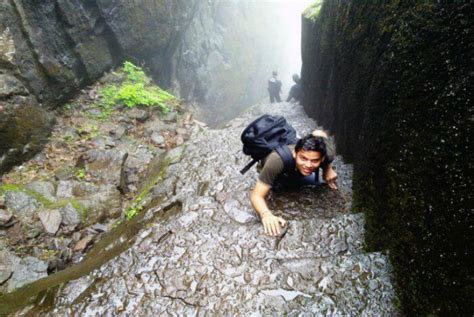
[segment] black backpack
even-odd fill
[[[247,126],[242,133],[241,138],[243,145],[243,153],[251,156],[252,161],[245,166],[240,172],[242,174],[246,173],[256,162],[263,159],[274,150],[279,154],[283,161],[286,169],[294,164],[294,160],[291,152],[287,145],[296,143],[297,139],[296,132],[292,126],[288,124],[285,118],[281,116],[274,116],[265,114],[258,118]]]

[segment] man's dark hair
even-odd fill
[[[295,151],[296,153],[302,150],[309,151],[315,151],[320,153],[323,158],[325,157],[327,152],[325,139],[321,137],[315,137],[311,134],[309,134],[299,140],[298,141],[295,146]]]

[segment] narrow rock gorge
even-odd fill
[[[305,94],[301,104],[285,102],[268,104],[267,80],[273,70],[292,74],[287,46],[289,29],[283,20],[292,1],[205,0],[3,0],[0,9],[0,315],[204,315],[443,316],[473,315],[472,232],[474,225],[472,210],[471,144],[473,57],[472,25],[474,6],[470,1],[383,2],[344,0],[315,1],[302,15],[301,80],[299,84]],[[259,175],[254,167],[244,176],[238,172],[250,160],[242,152],[240,133],[252,120],[265,113],[283,115],[301,136],[317,128],[327,129],[338,150],[334,164],[338,177],[338,191],[325,185],[269,194],[269,207],[289,222],[280,237],[265,236],[261,222],[250,203],[249,194]],[[290,89],[284,82],[282,97]]]

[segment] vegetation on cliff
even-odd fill
[[[141,68],[130,62],[126,61],[121,69],[118,70],[118,75],[124,79],[119,84],[115,83],[111,83],[106,85],[99,90],[101,97],[98,104],[102,110],[101,117],[107,117],[117,106],[124,105],[129,108],[133,108],[139,106],[146,106],[159,107],[162,112],[166,114],[170,111],[170,106],[173,102],[177,103],[177,98],[154,84]]]
[[[367,216],[367,242],[370,249],[388,249],[394,266],[399,296],[404,312],[408,314],[462,315],[474,311],[469,301],[474,289],[471,265],[473,218],[468,206],[472,205],[472,177],[468,174],[472,153],[469,149],[470,139],[472,83],[472,30],[469,26],[474,10],[472,3],[421,2],[416,5],[391,1],[376,5],[371,1],[325,1],[316,21],[305,19],[303,27],[303,63],[302,80],[306,93],[305,108],[322,124],[335,132],[339,151],[348,160],[354,163],[354,202],[357,209],[365,211]]]

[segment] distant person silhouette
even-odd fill
[[[271,103],[277,102],[281,102],[280,94],[282,85],[281,81],[278,79],[278,75],[277,71],[273,71],[272,73],[272,77],[268,80],[268,89]]]
[[[289,102],[290,102],[293,98],[296,102],[301,103],[302,100],[304,95],[302,88],[301,89],[300,79],[298,75],[299,74],[294,74],[292,77],[295,83],[291,88],[288,97],[286,101]]]

